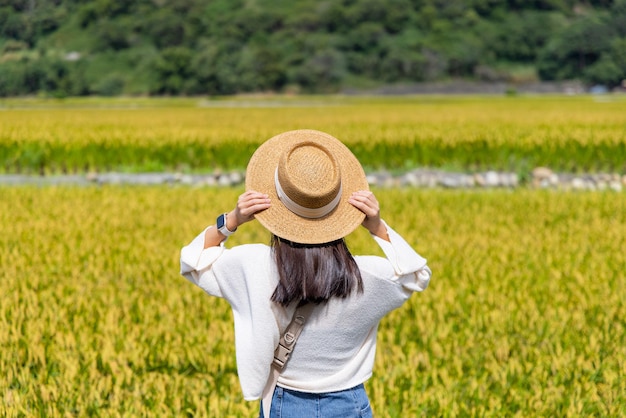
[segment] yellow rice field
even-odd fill
[[[430,288],[382,321],[374,376],[366,384],[377,417],[456,416],[624,416],[626,412],[626,273],[626,195],[622,193],[508,190],[470,191],[399,189],[377,191],[384,218],[427,258],[434,274]],[[177,274],[179,249],[219,213],[231,207],[242,190],[181,187],[0,187],[0,283],[0,417],[143,417],[147,416],[252,417],[258,413],[258,403],[244,403],[237,383],[231,314],[225,301],[208,297]],[[268,242],[269,236],[257,223],[250,223],[229,240],[229,245],[252,241]],[[356,254],[372,251],[372,240],[359,230],[347,240]],[[277,127],[267,125],[257,136],[264,137]],[[167,117],[160,115],[154,123],[165,127]],[[194,124],[187,120],[189,138],[194,137]],[[42,120],[43,127],[65,123]],[[322,129],[332,128],[332,122],[321,121]],[[40,135],[55,133],[42,127]],[[250,117],[262,117],[261,109]]]
[[[410,97],[389,98],[333,97],[255,97],[232,99],[151,99],[77,99],[64,101],[24,100],[0,100],[0,169],[9,172],[39,172],[46,173],[121,170],[181,170],[204,171],[244,168],[252,152],[260,143],[281,132],[292,129],[311,128],[329,132],[347,144],[366,167],[394,169],[419,166],[452,167],[465,170],[491,168],[518,171],[541,165],[564,171],[626,171],[626,98],[619,96],[600,98],[591,96],[569,97]]]

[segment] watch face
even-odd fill
[[[219,229],[223,228],[225,224],[225,219],[224,213],[217,218],[217,228]]]

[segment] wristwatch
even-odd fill
[[[229,236],[233,234],[236,230],[230,231],[227,227],[227,215],[228,214],[224,213],[218,216],[216,221],[217,229],[224,235],[228,237]]]

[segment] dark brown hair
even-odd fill
[[[326,301],[333,297],[346,298],[356,287],[359,293],[363,291],[363,284],[361,274],[356,263],[343,239],[323,244],[299,244],[272,235],[272,251],[277,265],[279,276],[279,282],[270,300],[286,306],[295,301],[305,301],[317,303]]]

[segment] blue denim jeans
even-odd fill
[[[372,411],[363,384],[339,392],[317,393],[306,393],[282,388],[277,386],[274,392],[272,400],[270,418],[331,418],[372,417]],[[260,418],[265,418],[261,405]]]

